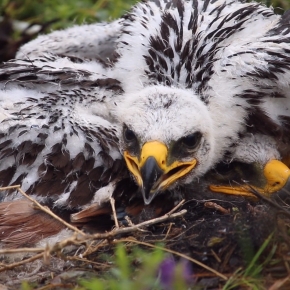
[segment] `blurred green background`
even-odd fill
[[[129,10],[132,5],[139,1],[137,0],[0,0],[0,15],[3,16],[5,15],[18,20],[26,21],[30,23],[39,23],[48,22],[52,20],[59,20],[50,26],[52,29],[56,29],[70,26],[74,24],[89,23],[100,21],[105,21],[118,18],[125,12]],[[282,11],[290,8],[290,0],[276,0],[272,1],[268,0],[263,2],[269,6],[279,7]]]
[[[67,27],[74,24],[89,23],[100,21],[105,21],[118,18],[125,12],[129,10],[132,5],[138,1],[136,0],[3,0],[0,8],[2,16],[6,15],[14,19],[25,21],[31,23],[38,23],[49,22],[53,20],[58,20],[51,27],[51,29],[57,29]]]
[[[127,11],[139,0],[0,0],[0,62],[6,61],[15,57],[15,55],[20,46],[34,38],[39,34],[47,33],[53,30],[64,28],[77,24],[97,22],[108,21],[118,18]]]
[[[14,57],[16,52],[21,45],[32,39],[41,33],[47,33],[53,30],[64,28],[78,24],[113,20],[119,17],[129,10],[132,5],[139,1],[137,0],[0,0],[0,61],[6,61]],[[273,5],[277,13],[281,13],[290,8],[290,0],[276,0],[272,1],[268,0],[263,2],[268,6]]]

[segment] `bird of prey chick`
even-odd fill
[[[273,193],[285,186],[290,174],[287,166],[281,161],[289,156],[290,116],[289,88],[290,84],[290,14],[276,15],[272,9],[257,3],[244,3],[237,1],[178,0],[174,1],[156,0],[139,3],[121,19],[111,23],[79,26],[40,37],[23,46],[18,53],[17,59],[3,64],[0,73],[0,186],[20,184],[27,193],[57,211],[79,212],[105,200],[112,195],[126,193],[143,194],[144,204],[150,204],[158,194],[182,192],[182,186],[198,182],[220,163],[242,162],[246,164],[258,164],[266,181],[258,190],[264,193]],[[223,185],[213,179],[209,189],[214,192],[251,196],[250,187]],[[22,197],[15,191],[8,190],[1,193],[2,206],[0,211],[9,211],[9,205]]]

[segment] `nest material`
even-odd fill
[[[89,234],[83,232],[84,228],[78,228],[73,225],[69,225],[73,235],[60,242],[45,248],[15,249],[2,249],[2,254],[13,253],[14,261],[3,259],[0,270],[0,283],[7,285],[11,289],[18,289],[23,280],[37,282],[39,286],[46,285],[73,288],[80,277],[93,277],[110,269],[109,265],[100,258],[105,253],[112,253],[115,243],[125,242],[129,245],[138,244],[147,248],[161,241],[165,244],[165,250],[174,253],[177,258],[186,256],[193,264],[194,273],[198,286],[209,289],[216,289],[224,285],[227,279],[231,276],[241,267],[245,268],[261,246],[270,235],[274,235],[268,246],[260,258],[264,260],[276,244],[275,258],[278,263],[274,266],[266,265],[263,274],[266,279],[265,283],[270,285],[284,278],[286,287],[287,267],[288,263],[287,254],[290,244],[288,232],[289,228],[289,213],[287,209],[275,201],[264,198],[259,203],[252,203],[244,199],[236,198],[232,201],[226,200],[200,200],[192,198],[182,202],[170,212],[155,219],[158,203],[143,208],[138,215],[131,219],[123,219],[123,226],[116,219],[117,215],[113,203],[111,214],[107,217],[115,226],[110,232]],[[42,211],[54,218],[64,225],[68,225],[48,209],[43,207],[34,200],[29,198]],[[23,254],[20,261],[16,259],[19,253]]]

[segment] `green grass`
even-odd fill
[[[238,269],[229,279],[224,286],[223,290],[237,289],[237,287],[247,287],[248,289],[259,290],[264,289],[264,283],[262,275],[263,269],[269,264],[275,253],[277,248],[276,244],[273,245],[270,251],[265,259],[259,262],[263,253],[268,246],[273,237],[272,233],[264,242],[248,264],[244,269]]]
[[[156,275],[154,275],[157,270],[158,265],[162,259],[163,253],[158,250],[148,254],[138,248],[132,249],[132,251],[128,252],[123,243],[116,246],[115,257],[112,262],[114,266],[111,270],[101,278],[97,278],[90,281],[82,281],[81,283],[84,288],[82,289],[91,290],[117,289],[119,290],[147,289],[143,287],[152,287],[154,284],[156,279]]]
[[[109,21],[118,18],[129,10],[139,0],[2,0],[0,3],[0,16],[7,16],[14,20],[19,20],[31,24],[40,24],[49,23],[48,28],[45,30],[48,32],[57,29],[62,29],[77,24]],[[276,9],[279,14],[290,8],[290,0],[266,0],[264,1],[259,1],[269,6],[279,7]],[[14,34],[14,38],[18,38],[20,33],[16,31]]]
[[[137,2],[137,0],[90,0],[22,0],[2,0],[0,6],[0,12],[2,16],[6,15],[12,18],[12,19],[24,21],[30,23],[42,23],[49,22],[53,20],[57,21],[49,28],[54,29],[58,29],[68,27],[77,24],[105,21],[115,19],[119,17],[129,10],[131,6]]]
[[[143,249],[139,246],[126,245],[120,242],[115,248],[114,254],[110,255],[103,255],[103,260],[108,264],[112,265],[111,269],[105,272],[96,272],[96,277],[88,280],[80,279],[77,285],[72,288],[78,290],[152,290],[176,289],[181,290],[193,290],[204,289],[199,285],[195,283],[195,276],[188,264],[183,260],[176,262],[173,259],[162,247],[156,246],[153,250]],[[261,290],[266,288],[263,274],[264,268],[270,264],[277,249],[277,244],[273,242],[273,234],[271,234],[264,242],[245,267],[237,270],[231,275],[227,281],[220,281],[221,290],[244,289]],[[38,285],[23,282],[21,289],[26,290],[38,289]],[[39,289],[54,289],[52,284]],[[167,274],[167,278],[172,277],[168,283],[162,274]],[[165,263],[168,267],[162,267]]]
[[[162,274],[160,277],[161,264],[170,259],[166,253],[157,246],[153,251],[144,250],[136,246],[131,249],[126,249],[125,244],[119,244],[116,248],[114,258],[110,261],[114,266],[109,272],[100,278],[97,278],[90,281],[82,281],[80,290],[133,290],[137,289],[144,290],[149,289],[154,290],[169,289],[167,284],[166,288],[162,283]],[[271,261],[277,249],[277,244],[271,243],[274,237],[272,233],[263,243],[256,253],[251,258],[248,262],[246,261],[246,266],[235,271],[232,275],[225,283],[222,290],[240,289],[250,289],[257,290],[266,289],[263,275],[263,271]],[[198,285],[194,285],[194,275],[191,275],[191,284],[186,281],[184,274],[186,270],[182,262],[175,263],[171,273],[172,279],[170,285],[171,289],[177,289],[181,290],[190,289],[200,289]],[[265,258],[265,254],[267,248],[267,254]]]

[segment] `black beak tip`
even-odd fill
[[[152,193],[146,195],[144,191],[142,191],[143,198],[144,202],[145,205],[149,205],[154,198],[157,194],[159,192],[156,192],[152,194]]]
[[[146,161],[141,170],[141,174],[143,182],[142,194],[144,199],[144,203],[147,205],[151,203],[151,202],[158,192],[157,189],[153,188],[156,187],[156,182],[158,183],[159,178],[163,175],[163,171],[159,166],[155,158],[153,157],[148,157]]]

